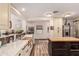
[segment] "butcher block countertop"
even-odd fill
[[[52,42],[79,42],[79,39],[78,38],[70,37],[58,37],[54,38],[50,38],[49,40]]]

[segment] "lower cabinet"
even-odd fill
[[[79,56],[79,42],[53,42],[49,41],[48,47],[48,51],[50,56]]]
[[[68,51],[65,49],[53,49],[52,54],[54,56],[68,56]]]
[[[73,56],[79,56],[79,42],[71,42],[73,43],[69,43],[71,44],[70,49],[70,55]]]
[[[69,45],[70,47],[69,43],[61,42],[53,42],[49,41],[48,47],[48,51],[50,56],[68,56],[69,54],[69,47],[70,49]]]
[[[70,51],[70,55],[73,56],[79,56],[79,51]]]

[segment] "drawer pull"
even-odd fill
[[[21,56],[21,54],[20,52],[18,56]]]

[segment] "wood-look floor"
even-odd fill
[[[33,49],[32,55],[30,56],[48,56],[48,40],[43,40],[45,39],[41,40],[43,39],[39,39],[35,40],[35,45]]]

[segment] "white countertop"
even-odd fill
[[[11,34],[9,35],[1,35],[0,38],[9,37],[10,36],[19,35],[21,34]],[[33,34],[27,34],[23,37],[33,37]]]
[[[5,45],[0,48],[0,56],[15,56],[27,43],[28,45],[28,40],[19,40],[17,41],[16,41],[12,43],[7,44]]]
[[[2,38],[12,36],[17,35],[15,34],[11,34],[9,35],[1,35],[0,38]]]
[[[23,39],[26,38],[33,38],[33,34],[28,34],[24,35]]]

